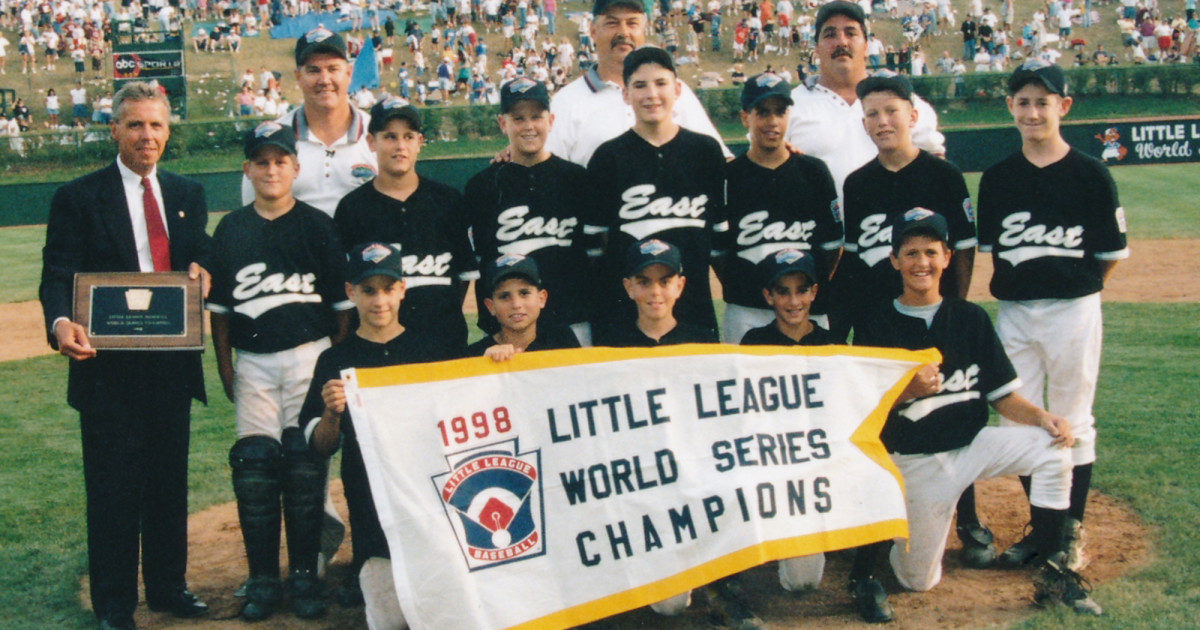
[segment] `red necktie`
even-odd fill
[[[143,195],[143,204],[154,271],[171,271],[169,249],[169,243],[164,223],[153,190],[149,177],[143,177],[141,182],[144,190]]]

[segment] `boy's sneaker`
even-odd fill
[[[1091,585],[1077,573],[1065,567],[1064,563],[1065,553],[1060,552],[1044,562],[1034,578],[1035,593],[1034,600],[1037,605],[1045,607],[1061,604],[1077,613],[1098,616],[1102,614],[1102,608],[1090,597]]]
[[[1030,565],[1037,555],[1037,549],[1029,526],[1027,525],[1025,534],[1022,539],[1005,550],[998,558],[998,564],[1005,567],[1012,568],[1022,568]]]
[[[1072,518],[1067,518],[1064,524],[1064,532],[1063,536],[1066,554],[1065,565],[1068,569],[1077,572],[1086,567],[1090,559],[1086,555],[1084,551],[1086,539],[1086,531],[1083,527],[1080,520]]]
[[[955,530],[963,546],[963,562],[965,566],[978,569],[988,568],[996,562],[997,554],[992,533],[986,526],[977,523],[965,525],[958,525]]]
[[[849,584],[849,590],[853,597],[856,610],[862,620],[868,623],[887,623],[893,620],[894,612],[887,600],[887,595],[885,590],[879,582],[873,576],[859,580],[851,580]]]

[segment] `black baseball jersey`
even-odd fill
[[[992,295],[1001,300],[1071,299],[1099,292],[1103,287],[1099,261],[1119,260],[1128,256],[1123,209],[1119,205],[1116,187],[1105,164],[1072,148],[1062,160],[1041,168],[1030,163],[1020,151],[987,169],[981,179],[979,193],[979,221],[980,251],[993,253],[994,271],[990,286]]]
[[[588,166],[595,212],[585,227],[585,234],[607,234],[595,322],[600,328],[611,322],[636,320],[636,308],[628,298],[621,283],[628,249],[641,239],[656,238],[680,248],[684,276],[689,277],[673,315],[681,322],[716,330],[717,326],[708,279],[710,259],[720,255],[719,238],[728,228],[724,207],[724,157],[719,144],[710,137],[681,128],[675,138],[660,146],[651,145],[631,129],[598,147]]]
[[[764,308],[761,273],[755,266],[764,258],[783,249],[798,249],[812,254],[817,264],[817,273],[822,278],[828,278],[824,252],[834,251],[842,246],[843,232],[836,188],[828,167],[819,159],[805,155],[791,155],[787,161],[773,169],[761,166],[743,154],[726,166],[726,208],[729,224],[725,249],[728,255],[723,280],[723,297],[727,303],[753,308]]]
[[[272,220],[265,219],[255,211],[252,204],[231,212],[222,219],[214,232],[212,257],[207,266],[213,280],[206,307],[211,311],[229,317],[230,346],[239,350],[257,353],[278,352],[326,337],[336,332],[334,311],[354,308],[345,295],[346,258],[332,220],[322,211],[297,200],[292,210]]]
[[[957,166],[921,150],[912,162],[897,172],[888,171],[877,157],[847,176],[844,187],[845,255],[839,265],[837,281],[846,293],[865,297],[890,299],[902,294],[903,286],[899,274],[890,264],[889,257],[892,247],[891,222],[899,215],[915,207],[922,207],[941,214],[947,221],[952,249],[959,250],[975,247],[977,243],[974,215],[968,190],[961,172]]]
[[[300,427],[306,431],[309,424],[319,420],[325,408],[320,391],[329,380],[339,379],[342,370],[352,368],[367,368],[430,362],[452,358],[442,349],[408,330],[386,343],[371,342],[354,333],[341,343],[324,351],[317,360],[312,380],[299,416]],[[340,425],[343,449],[341,473],[350,519],[354,556],[358,558],[390,557],[386,539],[381,528],[369,485],[351,414],[347,410],[343,415]]]
[[[754,328],[746,332],[739,345],[767,346],[771,345],[784,346],[810,346],[829,345],[842,343],[831,332],[813,323],[812,330],[798,341],[794,340],[780,331],[775,321],[760,327]]]
[[[467,183],[464,194],[464,205],[470,222],[477,261],[480,267],[505,254],[522,254],[536,261],[548,298],[538,323],[568,325],[588,321],[592,290],[588,273],[587,245],[584,240],[583,227],[586,216],[586,170],[578,165],[552,155],[548,160],[529,167],[510,162],[492,164],[476,175]],[[480,308],[478,326],[488,334],[499,331],[499,325],[486,309]],[[480,283],[476,283],[477,304],[491,297]]]
[[[889,452],[905,454],[939,453],[967,446],[987,423],[989,403],[1016,391],[1021,384],[985,311],[976,305],[962,300],[945,298],[929,324],[921,317],[904,314],[898,309],[904,308],[894,300],[891,308],[880,309],[865,319],[855,332],[855,345],[900,348],[914,350],[936,347],[944,357],[940,367],[943,383],[941,393],[899,404],[890,412],[880,437]]]
[[[569,328],[558,326],[543,326],[540,316],[537,326],[537,334],[534,340],[526,347],[525,352],[549,350],[579,348],[581,346],[577,338]],[[491,334],[486,336],[467,347],[464,357],[474,357],[483,356],[487,349],[499,344]]]
[[[466,344],[466,325],[462,310],[463,283],[478,278],[478,273],[469,238],[469,226],[462,208],[460,194],[444,184],[422,177],[417,188],[406,201],[401,201],[380,193],[373,185],[363,185],[346,195],[338,204],[334,217],[343,243],[347,249],[369,241],[380,241],[394,244],[400,249],[406,285],[406,294],[401,306],[400,321],[406,328],[423,335],[432,335],[438,342],[458,353]]]
[[[715,329],[697,326],[678,321],[675,327],[658,340],[649,337],[636,326],[636,321],[620,324],[613,324],[602,329],[596,333],[595,345],[609,347],[651,347],[692,343],[718,343],[719,339]]]

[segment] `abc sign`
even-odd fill
[[[114,56],[113,66],[115,78],[132,78],[140,75],[142,67],[142,63],[140,57],[134,54],[121,54]]]

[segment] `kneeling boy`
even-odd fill
[[[942,216],[920,207],[902,214],[894,224],[891,263],[903,280],[903,293],[856,332],[856,344],[913,349],[936,347],[944,357],[941,366],[925,365],[898,399],[881,432],[881,439],[904,477],[910,538],[893,546],[890,560],[900,584],[917,591],[931,590],[941,578],[941,561],[955,504],[961,492],[974,481],[998,476],[1031,475],[1032,533],[1040,558],[1035,584],[1035,601],[1041,604],[1061,603],[1080,613],[1100,614],[1101,608],[1091,599],[1079,575],[1066,568],[1062,531],[1069,503],[1072,435],[1069,421],[1037,407],[1015,392],[1021,384],[985,312],[969,302],[941,297],[939,282],[951,259],[947,223]],[[1027,426],[987,427],[989,405],[1008,419]],[[858,550],[860,554],[881,548],[877,545]]]
[[[300,422],[313,452],[328,457],[344,444],[341,473],[350,517],[354,557],[365,559],[359,577],[364,599],[368,626],[373,629],[393,629],[406,627],[394,590],[389,549],[376,512],[353,422],[347,411],[341,371],[350,368],[378,367],[452,359],[444,349],[428,338],[408,333],[398,319],[405,290],[400,250],[391,244],[367,243],[350,249],[349,280],[345,287],[346,294],[356,307],[360,323],[355,333],[340,344],[322,353],[317,361],[309,391],[300,415]]]
[[[560,349],[579,348],[580,344],[574,333],[564,326],[539,325],[540,316],[547,301],[548,293],[542,286],[541,274],[535,259],[518,254],[506,254],[488,263],[484,268],[481,286],[488,290],[480,289],[479,293],[487,295],[482,302],[499,326],[500,330],[467,347],[467,356],[487,356],[496,361],[509,360],[518,352]]]

